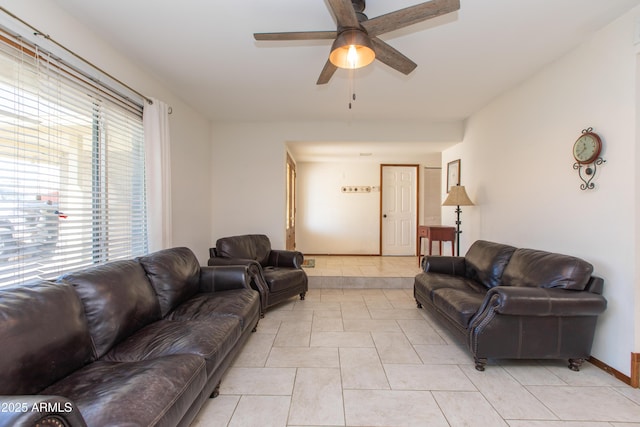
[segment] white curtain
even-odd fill
[[[155,99],[151,99],[152,103],[145,102],[143,114],[143,119],[145,146],[145,167],[148,221],[149,251],[152,252],[172,246],[172,225],[171,184],[169,114],[169,105]]]

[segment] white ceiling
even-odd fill
[[[418,120],[423,122],[458,121],[465,119],[502,93],[517,85],[585,40],[613,19],[639,4],[640,0],[461,0],[460,11],[379,36],[418,64],[416,71],[405,76],[379,62],[355,72],[355,90],[357,98],[349,112],[349,70],[338,70],[328,85],[319,86],[315,83],[328,55],[332,41],[258,42],[253,39],[253,32],[335,30],[335,23],[325,0],[179,0],[111,0],[107,1],[53,0],[61,7],[110,42],[118,50],[145,69],[150,70],[186,102],[213,120],[286,121],[348,120]],[[365,12],[370,18],[422,2],[418,0],[367,0]]]

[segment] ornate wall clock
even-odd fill
[[[579,177],[583,182],[580,186],[581,190],[593,189],[595,186],[593,182],[598,166],[606,161],[600,155],[602,148],[602,141],[599,135],[593,132],[593,128],[582,129],[582,133],[575,142],[573,146],[573,155],[576,161],[573,166],[573,169],[578,171]]]

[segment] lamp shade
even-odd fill
[[[473,206],[474,204],[470,199],[467,194],[464,186],[457,185],[457,186],[452,186],[449,193],[442,205],[445,206]]]
[[[338,68],[355,69],[363,67],[370,64],[375,58],[375,53],[368,35],[361,30],[355,29],[349,29],[340,33],[335,40],[332,46],[329,58],[330,62]]]

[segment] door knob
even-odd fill
[[[383,218],[387,218],[387,215],[385,214],[383,214]]]

